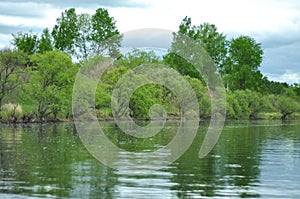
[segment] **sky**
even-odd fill
[[[257,42],[261,43],[264,51],[263,62],[260,69],[263,74],[270,80],[292,83],[300,83],[300,0],[206,0],[123,0],[41,0],[0,0],[0,48],[10,46],[10,42],[12,38],[12,33],[33,31],[40,33],[42,29],[47,27],[51,29],[56,24],[56,18],[60,16],[61,12],[68,8],[75,7],[77,13],[88,13],[93,14],[97,8],[102,7],[108,9],[110,16],[114,17],[117,27],[121,33],[125,33],[133,30],[145,28],[160,29],[171,31],[177,31],[180,23],[185,16],[191,17],[193,25],[199,25],[206,22],[216,25],[220,33],[224,33],[230,39],[242,35],[246,35],[254,38]],[[152,31],[152,34],[146,31],[145,37],[153,39],[163,36],[157,35],[157,31]],[[136,38],[132,31],[131,39]]]

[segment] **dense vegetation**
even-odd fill
[[[52,29],[45,28],[41,35],[30,32],[26,33],[14,33],[12,42],[13,48],[1,49],[0,54],[0,120],[7,122],[37,122],[70,120],[72,116],[71,104],[72,100],[72,90],[76,74],[81,67],[93,64],[102,57],[109,56],[113,65],[105,73],[96,90],[96,101],[95,105],[99,119],[106,119],[112,117],[111,102],[112,92],[119,79],[133,68],[142,64],[161,64],[170,66],[182,74],[194,89],[199,101],[200,118],[209,118],[211,113],[210,96],[206,82],[196,69],[184,59],[178,56],[180,48],[176,48],[180,43],[179,35],[186,35],[202,46],[211,57],[216,67],[213,72],[220,74],[225,84],[227,97],[227,118],[234,119],[285,119],[289,117],[297,117],[300,110],[300,84],[289,85],[285,83],[270,81],[259,70],[263,57],[263,50],[260,43],[248,36],[240,36],[236,38],[228,39],[223,33],[219,33],[215,25],[207,23],[192,26],[191,18],[185,17],[179,26],[178,32],[174,33],[172,46],[169,53],[159,58],[153,51],[147,52],[136,49],[126,54],[120,54],[119,49],[121,45],[122,37],[115,24],[115,20],[111,17],[106,9],[101,8],[97,9],[94,15],[84,14],[77,14],[74,7],[63,12]],[[167,88],[160,85],[148,84],[135,91],[131,97],[129,105],[131,116],[136,119],[148,119],[151,106],[155,104],[161,104],[165,109],[169,117],[181,117],[180,105],[174,94]]]

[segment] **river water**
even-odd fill
[[[164,168],[154,171],[147,169],[147,165],[138,170],[127,169],[122,166],[122,162],[135,157],[120,155],[120,169],[112,169],[97,161],[84,147],[77,133],[73,124],[19,125],[15,126],[1,124],[0,129],[0,198],[300,198],[300,121],[294,121],[288,122],[274,121],[240,122],[227,122],[219,139],[213,150],[203,159],[198,158],[200,146],[207,129],[208,123],[201,123],[196,137],[192,145],[178,160]],[[134,139],[120,132],[112,122],[102,122],[106,134],[114,143],[131,152],[142,152],[156,150],[169,142],[176,132],[179,122],[167,122],[162,132],[150,139]]]

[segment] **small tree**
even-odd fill
[[[23,51],[23,52],[28,54],[29,55],[33,54],[37,51],[38,43],[38,35],[36,34],[31,33],[33,32],[25,33],[20,32],[16,34],[12,34],[13,38],[12,43],[18,50]]]
[[[49,115],[52,114],[55,119],[60,112],[66,115],[70,113],[71,109],[71,99],[72,87],[75,77],[77,71],[77,67],[73,64],[71,60],[67,54],[57,51],[50,51],[43,54],[36,54],[31,57],[31,62],[35,64],[35,70],[30,70],[30,79],[29,83],[25,86],[26,91],[31,97],[37,101],[37,113],[39,121],[42,122],[46,121]]]
[[[25,63],[25,55],[19,51],[3,50],[1,51],[0,52],[0,108],[1,106],[4,98],[17,88],[20,85],[24,82],[22,78],[24,73]]]
[[[298,103],[294,100],[288,97],[284,96],[279,96],[277,100],[276,105],[277,108],[281,113],[282,114],[281,119],[284,120],[290,115],[294,113],[299,111],[300,109],[300,107]]]
[[[11,34],[13,35],[13,39],[11,43],[19,50],[27,54],[27,55],[31,55],[37,53],[43,53],[47,51],[52,51],[53,49],[52,40],[52,36],[51,36],[48,28],[44,29],[41,35],[35,34],[31,32],[27,33],[22,33],[20,32],[16,34]]]
[[[39,40],[37,48],[37,52],[39,53],[43,53],[48,51],[52,51],[53,49],[52,41],[52,37],[50,33],[48,28],[47,28],[45,29],[44,29],[42,34]]]

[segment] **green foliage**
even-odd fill
[[[24,70],[26,61],[25,60],[25,56],[22,52],[18,51],[7,50],[4,50],[0,51],[0,108],[5,97],[7,97],[16,91],[17,87],[24,83]],[[12,99],[7,99],[7,101],[11,102],[14,100]]]
[[[262,61],[262,58],[263,52],[261,48],[261,44],[256,42],[254,39],[248,36],[241,36],[239,37],[231,40],[229,48],[229,52],[232,63],[240,66],[249,65],[253,70],[257,70],[260,65]]]
[[[295,93],[296,93],[299,98],[300,96],[300,84],[299,83],[296,83],[293,85],[293,89]]]
[[[99,83],[96,90],[96,94],[95,107],[98,109],[110,109],[111,105],[111,96],[113,89],[118,81],[122,76],[124,74],[128,71],[128,69],[124,67],[117,67],[119,68],[115,68],[108,71],[103,75],[103,77]],[[109,111],[110,113],[112,112],[110,111]]]
[[[202,79],[200,73],[195,69],[193,65],[188,62],[183,58],[177,54],[173,52],[171,52],[166,55],[165,55],[163,59],[165,63],[179,72],[183,75],[188,75],[188,76],[200,79]]]
[[[26,53],[30,55],[35,53],[37,51],[38,45],[38,35],[36,34],[31,33],[33,32],[27,33],[22,33],[20,32],[16,34],[12,34],[13,38],[12,43],[17,49]]]
[[[247,89],[248,90],[240,90],[232,91],[228,92],[226,97],[227,99],[227,116],[228,118],[239,119],[258,119],[258,114],[262,112],[273,111],[273,107],[269,98],[257,92],[253,91],[251,91]]]
[[[192,39],[196,43],[203,47],[203,48],[210,56],[219,71],[222,68],[227,52],[225,35],[218,32],[216,26],[212,24],[207,23],[201,24],[198,26],[192,26],[191,18],[185,17],[181,23],[179,27],[179,31],[174,34],[172,46],[172,51],[164,57],[164,61],[172,67],[177,70],[182,74],[201,79],[199,72],[188,62],[179,56],[180,52],[177,50],[184,51],[184,53],[189,52],[189,45],[186,49],[182,43],[180,35],[184,35]]]
[[[189,23],[188,32],[182,31],[181,26],[180,29],[180,33],[182,34],[186,34],[191,37],[202,46],[211,57],[214,61],[214,62],[218,69],[222,69],[223,62],[224,62],[226,57],[227,51],[227,46],[226,48],[227,43],[226,38],[224,34],[217,31],[217,27],[213,24],[205,23],[201,24],[198,26],[192,26],[192,28],[189,22],[188,25]]]
[[[31,56],[31,60],[35,65],[35,70],[29,69],[28,73],[30,74],[30,81],[25,86],[25,90],[31,97],[37,101],[37,108],[36,113],[40,122],[46,121],[49,115],[52,114],[55,119],[58,115],[58,113],[63,113],[65,116],[71,113],[71,103],[72,87],[77,69],[77,68],[72,62],[70,58],[64,53],[57,51],[52,51],[42,54],[38,54]]]
[[[112,92],[120,78],[127,72],[133,72],[128,68],[132,67],[133,68],[141,63],[146,63],[152,60],[145,60],[139,56],[137,57],[133,56],[133,54],[128,54],[120,59],[117,63],[118,67],[110,70],[103,76],[102,80],[99,84],[97,89],[96,98],[96,108],[110,108],[111,104],[111,96]],[[151,106],[161,100],[162,91],[160,86],[147,85],[140,88],[134,92],[130,99],[129,108],[132,115],[131,116],[135,118],[144,119],[149,119],[149,110]],[[142,55],[148,58],[148,53],[140,51],[134,51],[135,55]],[[120,111],[119,109],[120,114],[124,112],[128,107],[121,107]],[[123,97],[127,95],[127,91],[124,91],[120,97]],[[141,78],[143,77],[136,76],[136,78]],[[131,88],[131,85],[126,86]],[[125,82],[129,84],[132,82]]]
[[[206,86],[204,86],[202,82],[198,79],[196,78],[192,78],[188,76],[184,77],[186,78],[194,90],[196,94],[198,101],[199,105],[199,109],[200,113],[199,114],[201,118],[206,118],[210,117],[211,111],[211,105],[209,93]]]
[[[52,39],[50,32],[48,28],[47,28],[45,29],[44,29],[40,39],[38,43],[37,52],[38,53],[43,53],[48,51],[52,51],[53,50]]]
[[[241,105],[240,107],[239,101],[231,91],[228,91],[226,97],[227,103],[226,108],[227,118],[236,119],[240,119],[241,114],[242,110]]]
[[[13,35],[13,39],[12,44],[20,51],[22,51],[27,54],[30,55],[37,53],[43,53],[47,51],[51,51],[53,50],[52,39],[48,28],[45,28],[39,38],[38,34],[33,34],[32,32],[26,33],[22,33],[20,32],[16,34],[11,34]]]
[[[121,41],[122,37],[120,33],[116,27],[114,18],[109,16],[109,14],[107,10],[103,8],[97,8],[96,13],[92,16],[91,23],[92,27],[91,38],[93,42],[91,46],[95,49],[95,53],[98,55],[108,55],[115,58],[119,56],[119,51],[118,49],[121,45]]]
[[[86,60],[88,57],[92,52],[92,47],[90,43],[91,42],[91,38],[90,33],[92,28],[91,21],[91,16],[88,14],[84,13],[77,16],[78,20],[77,22],[78,30],[78,37],[76,37],[76,40],[75,44],[77,49],[76,54],[77,58],[80,59]]]
[[[56,49],[66,52],[73,55],[75,54],[75,43],[76,39],[78,36],[77,16],[75,10],[75,8],[71,8],[64,11],[58,19],[57,17],[56,23],[57,23],[53,28],[52,32],[52,36],[54,40],[54,45]]]
[[[264,114],[271,117],[281,115],[282,120],[288,118],[291,114],[300,112],[299,104],[300,88],[299,84],[290,85],[269,80],[263,76],[259,69],[262,62],[263,52],[261,45],[249,36],[241,36],[226,41],[226,35],[217,31],[217,27],[213,24],[205,23],[196,26],[191,24],[191,18],[185,17],[179,25],[179,30],[173,34],[173,41],[169,53],[164,56],[162,61],[153,51],[146,52],[136,49],[124,55],[119,55],[122,37],[117,28],[114,18],[109,15],[107,9],[100,8],[92,15],[85,13],[77,14],[73,7],[62,12],[51,32],[46,27],[41,35],[30,32],[13,34],[12,44],[19,50],[1,50],[0,55],[0,108],[3,103],[21,104],[24,109],[22,115],[18,114],[17,119],[27,116],[32,119],[36,118],[41,122],[51,117],[55,118],[68,117],[71,113],[71,101],[73,83],[80,64],[84,74],[91,76],[93,83],[97,82],[98,74],[104,73],[97,87],[95,97],[95,107],[99,116],[104,117],[112,116],[111,104],[116,102],[120,99],[112,99],[112,93],[120,79],[127,73],[141,82],[149,81],[140,73],[136,74],[134,70],[137,66],[144,66],[164,63],[182,74],[194,90],[199,103],[199,114],[201,118],[208,118],[218,113],[217,107],[219,103],[225,103],[217,100],[215,105],[211,107],[211,97],[219,97],[214,95],[215,90],[208,86],[214,83],[213,75],[218,74],[222,76],[227,87],[227,118],[234,119],[257,119]],[[156,104],[162,105],[169,116],[180,116],[182,111],[178,100],[173,92],[165,86],[149,83],[137,89],[131,96],[128,107],[121,106],[118,114],[129,113],[131,117],[139,119],[149,119],[151,107]],[[87,92],[91,84],[83,79],[80,85],[83,98],[81,105],[86,108],[94,108],[90,101],[93,94]],[[185,104],[189,104],[188,100],[192,93],[184,90],[182,79],[170,78],[167,74],[164,78],[166,82],[177,88],[179,92],[184,93],[187,97]],[[124,89],[119,91],[120,98],[128,94],[128,89],[133,87],[134,82],[128,81],[123,85]],[[1,112],[2,117],[11,120],[13,111],[3,108]],[[107,71],[96,64],[103,61],[110,65]],[[73,64],[70,57],[80,61],[78,65]],[[191,63],[196,64],[203,74],[199,73]],[[153,71],[153,76],[160,76],[159,71]],[[191,43],[198,44],[199,48],[195,48]],[[108,55],[114,59],[104,58]]]
[[[54,27],[52,33],[54,41],[55,48],[62,51],[66,52],[75,57],[81,61],[87,60],[88,56],[99,55],[108,55],[112,57],[118,57],[119,53],[118,49],[120,46],[122,37],[116,27],[113,17],[110,17],[108,12],[106,9],[102,8],[97,9],[94,15],[90,15],[85,13],[77,15],[74,8],[71,8],[64,11],[59,18],[56,19],[57,23]]]
[[[298,112],[300,111],[300,108],[299,103],[296,102],[296,101],[289,97],[285,96],[279,96],[276,100],[276,104],[275,104],[277,108],[280,112],[282,114],[281,119],[285,119],[290,115],[293,113]]]
[[[283,91],[283,95],[295,100],[299,99],[298,98],[295,88],[291,87],[292,88],[284,88]]]
[[[260,91],[261,88],[263,75],[261,73],[258,69],[262,61],[263,52],[261,48],[261,44],[256,42],[253,38],[246,36],[241,36],[231,40],[229,46],[229,53],[228,57],[224,66],[224,71],[225,75],[224,77],[225,81],[231,90],[243,90],[248,89],[256,91]]]
[[[267,93],[276,95],[280,95],[284,94],[284,89],[289,87],[290,86],[286,83],[284,83],[273,81],[271,81],[265,80],[262,86],[265,88],[266,92]]]
[[[194,67],[194,66],[185,59],[180,56],[180,51],[188,51],[184,45],[186,44],[181,40],[181,35],[186,35],[184,36],[192,37],[193,31],[189,30],[191,29],[191,19],[186,17],[185,17],[181,23],[179,27],[179,31],[177,33],[173,33],[173,40],[171,48],[171,52],[170,52],[166,55],[163,57],[164,63],[168,64],[168,65],[176,70],[183,75],[188,75],[188,76],[201,79],[201,75],[199,73]]]
[[[122,56],[116,61],[116,65],[119,66],[123,66],[129,68],[134,68],[143,64],[147,64],[152,63],[157,64],[161,62],[160,58],[156,55],[154,51],[150,51],[148,52],[137,49],[132,50],[134,51],[129,52]]]
[[[158,104],[161,100],[161,90],[157,85],[153,85],[149,85],[143,86],[137,89],[133,94],[130,99],[129,107],[133,118],[142,119],[149,119],[150,117],[149,111],[152,106],[157,103]]]
[[[260,93],[254,91],[246,90],[248,93],[248,106],[250,110],[249,120],[250,119],[258,119],[258,114],[262,112],[266,112],[271,111],[274,109],[268,97],[269,96],[265,96]]]

